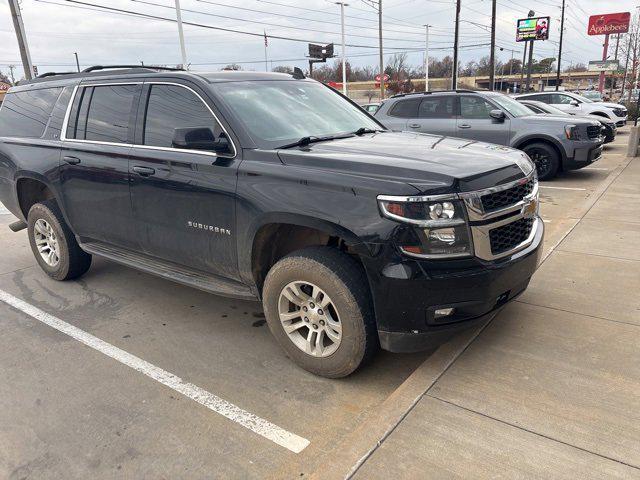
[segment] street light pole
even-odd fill
[[[425,92],[429,91],[429,29],[430,25],[426,24],[425,26],[424,24],[426,31],[426,46],[425,44],[426,49],[425,56]]]
[[[182,21],[180,4],[180,0],[175,0],[176,15],[179,37],[181,52],[182,64],[182,68],[188,69],[187,61],[187,57],[184,37]]]
[[[334,2],[340,6],[341,12],[341,29],[342,51],[342,82],[343,86],[342,91],[343,95],[347,96],[347,85],[346,62],[346,53],[345,34],[344,7],[349,5],[343,2]]]
[[[384,75],[384,68],[383,47],[382,24],[382,0],[378,0],[378,4],[379,36],[379,51],[380,85],[380,101],[383,102],[385,94]]]

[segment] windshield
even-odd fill
[[[542,104],[544,105],[535,105],[539,108],[543,110],[547,113],[551,114],[564,116],[568,115],[568,113],[555,107],[552,105],[546,104]]]
[[[592,100],[586,97],[579,94],[575,94],[575,92],[572,96],[576,99],[581,101],[585,103],[594,103]]]
[[[524,105],[517,101],[505,95],[497,95],[489,97],[514,117],[520,117],[530,115],[532,115],[532,111]]]
[[[362,109],[350,103],[335,92],[319,83],[306,81],[275,80],[273,81],[251,81],[220,83],[214,87],[220,96],[246,128],[254,141],[259,147],[271,149],[297,141],[304,137],[328,137],[357,131],[362,128],[374,130],[383,130],[381,126],[367,115]]]
[[[602,99],[602,97],[600,93],[596,91],[591,91],[593,92],[585,92],[581,95],[591,100],[597,101]]]

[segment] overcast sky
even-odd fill
[[[174,0],[77,0],[77,4],[66,0],[21,0],[22,11],[32,58],[40,71],[75,69],[74,51],[78,53],[82,67],[98,64],[138,63],[181,64],[176,22],[136,17],[129,14],[102,11],[86,5],[93,4],[175,19]],[[330,0],[181,0],[184,21],[256,34],[256,36],[185,25],[187,56],[193,70],[217,70],[229,63],[241,63],[244,69],[265,70],[265,51],[263,33],[300,40],[269,39],[267,51],[268,66],[283,65],[306,67],[307,41],[340,44],[340,7]],[[452,52],[455,0],[383,0],[383,14],[385,58],[397,51],[409,51],[409,62],[416,65],[424,61],[424,23],[431,24],[431,56],[442,57]],[[639,2],[630,0],[566,0],[565,45],[563,52],[563,65],[601,59],[603,37],[586,36],[587,18],[592,14],[634,11]],[[497,45],[506,48],[497,55],[506,62],[512,54],[521,59],[522,47],[514,41],[516,19],[525,17],[531,7],[538,16],[551,16],[550,41],[536,42],[534,53],[537,58],[557,56],[562,0],[497,0]],[[347,55],[353,65],[377,65],[377,12],[363,0],[347,0],[350,4],[345,8]],[[462,0],[461,27],[461,61],[466,62],[488,54],[491,0]],[[15,64],[22,77],[20,57],[7,0],[0,2],[0,71],[7,73],[9,64]],[[613,38],[610,53],[612,58],[616,42]]]

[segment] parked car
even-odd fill
[[[372,115],[376,112],[380,105],[380,103],[368,103],[370,104],[365,104],[360,106],[366,111]]]
[[[559,109],[552,105],[533,100],[528,100],[525,98],[520,98],[519,101],[537,114],[544,114],[560,116],[571,116],[576,114],[571,114]],[[612,142],[615,138],[617,133],[617,127],[613,121],[605,117],[594,115],[581,115],[580,118],[600,122],[603,128],[604,144]]]
[[[525,98],[529,100],[534,100],[553,105],[563,111],[577,115],[596,115],[605,117],[615,122],[617,127],[623,126],[626,124],[628,112],[626,107],[620,104],[604,102],[595,102],[583,96],[570,92],[554,92],[552,93],[531,93],[514,96],[517,98]]]
[[[525,290],[541,256],[544,227],[538,213],[538,184],[533,164],[522,151],[479,142],[389,130],[342,95],[294,70],[294,75],[248,72],[195,73],[148,67],[117,69],[94,67],[81,73],[51,74],[10,89],[0,116],[0,199],[19,220],[11,229],[27,228],[31,248],[40,267],[55,280],[71,280],[84,275],[96,255],[209,292],[242,299],[262,300],[268,327],[291,359],[308,371],[329,377],[347,376],[372,356],[378,348],[399,352],[431,348],[457,332],[475,325]]]
[[[501,93],[464,90],[441,92],[426,92],[394,96],[384,102],[374,116],[389,128],[398,131],[408,130],[447,136],[452,136],[510,146],[524,151],[534,161],[540,179],[545,180],[553,178],[559,170],[568,170],[581,168],[600,159],[603,140],[600,123],[576,118],[537,116],[520,103]]]

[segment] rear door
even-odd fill
[[[508,145],[509,141],[510,123],[508,115],[502,121],[494,119],[490,115],[491,110],[502,110],[478,95],[459,95],[460,111],[457,121],[457,136],[468,139],[504,145]]]
[[[403,131],[407,130],[407,119],[417,119],[420,102],[420,98],[403,98],[392,103],[385,115],[376,115],[376,118],[383,122],[386,127],[395,131]]]
[[[196,269],[238,279],[235,237],[235,194],[239,153],[227,131],[214,115],[213,106],[204,92],[194,85],[158,82],[145,84],[136,126],[136,144],[131,153],[131,198],[137,233],[144,253]],[[194,150],[179,146],[175,141],[176,131],[182,132],[190,128],[209,129],[216,140],[225,139],[229,141],[229,151],[218,153],[206,150]]]
[[[62,145],[61,163],[59,170],[63,205],[73,231],[79,236],[134,249],[137,244],[130,200],[128,158],[133,138],[133,124],[139,94],[142,86],[138,83],[111,83],[107,84],[88,84],[77,87],[68,117]]]
[[[424,133],[447,136],[454,136],[456,133],[456,107],[455,96],[450,95],[423,96],[418,109],[417,117],[409,119],[407,125],[407,130],[416,131]]]

